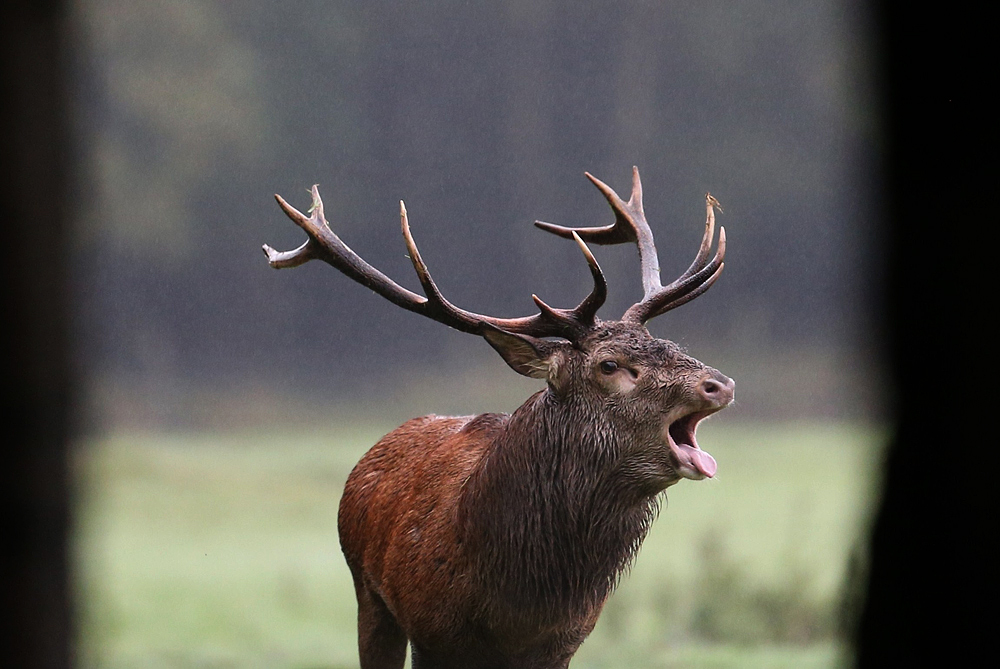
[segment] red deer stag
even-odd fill
[[[403,667],[407,642],[411,643],[413,668],[564,668],[595,624],[604,603],[635,556],[657,512],[659,493],[683,478],[698,480],[715,475],[717,462],[697,445],[694,432],[703,419],[733,402],[734,381],[683,353],[675,343],[651,337],[644,323],[702,294],[724,269],[725,233],[723,228],[713,257],[715,199],[707,195],[707,222],[700,250],[686,273],[663,287],[652,234],[644,216],[639,172],[634,167],[631,199],[625,203],[609,186],[587,174],[614,209],[615,223],[600,228],[569,228],[536,221],[539,228],[576,241],[587,260],[595,284],[591,293],[575,309],[555,309],[533,295],[538,314],[510,319],[475,314],[453,305],[440,293],[416,247],[401,203],[402,233],[426,298],[399,286],[348,248],[328,227],[318,190],[314,186],[309,217],[275,196],[283,211],[309,235],[306,244],[286,253],[263,246],[272,268],[292,267],[319,258],[399,306],[459,330],[484,337],[516,372],[548,383],[513,413],[460,417],[425,416],[407,422],[374,445],[349,475],[339,510],[339,538],[356,587],[361,666],[366,669]],[[585,242],[598,244],[637,243],[645,295],[617,321],[600,321],[595,314],[606,298],[606,280]]]

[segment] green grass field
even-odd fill
[[[90,669],[201,667],[258,667],[300,669],[357,667],[353,591],[336,536],[336,509],[344,480],[356,460],[390,425],[337,432],[316,430],[295,434],[123,434],[80,446],[77,464],[78,498],[76,565],[80,666]],[[699,430],[699,441],[720,462],[717,479],[675,485],[634,567],[608,605],[598,625],[573,662],[574,669],[616,667],[849,667],[839,622],[848,565],[866,529],[886,436],[882,431],[844,424],[708,425]]]

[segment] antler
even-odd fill
[[[704,235],[696,258],[685,272],[667,286],[661,285],[659,264],[651,230],[645,218],[642,202],[642,188],[637,166],[633,168],[633,182],[630,200],[625,203],[612,188],[586,172],[587,177],[602,192],[614,211],[616,221],[608,226],[589,228],[572,228],[536,221],[537,227],[562,237],[575,238],[601,245],[634,242],[637,246],[640,259],[644,297],[625,312],[622,320],[642,324],[654,317],[688,302],[706,291],[715,281],[723,270],[726,244],[725,230],[720,226],[718,247],[714,257],[709,261],[715,226],[714,208],[720,204],[711,194],[706,194],[707,217]]]
[[[534,294],[532,298],[540,310],[539,314],[527,317],[506,319],[477,314],[457,307],[444,298],[431,276],[410,233],[405,205],[400,201],[401,226],[410,257],[426,296],[421,296],[400,286],[355,253],[332,232],[325,218],[323,204],[316,185],[311,188],[312,204],[308,217],[290,205],[279,194],[274,197],[287,216],[307,233],[309,240],[293,251],[279,252],[265,244],[263,249],[271,266],[278,269],[298,266],[313,259],[323,260],[355,281],[369,288],[398,306],[427,317],[461,331],[481,335],[483,322],[509,332],[538,337],[562,337],[574,341],[594,325],[597,311],[607,297],[607,284],[598,263],[579,235],[573,234],[587,261],[594,281],[593,291],[574,309],[557,309],[549,306]]]

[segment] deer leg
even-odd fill
[[[420,648],[411,643],[411,669],[437,669],[440,667],[447,667],[460,666],[462,667],[471,666],[463,662],[454,665],[454,658],[450,658],[451,662],[441,658],[430,655]],[[486,663],[481,663],[472,666],[493,666]]]
[[[407,642],[407,637],[379,595],[360,585],[357,589],[358,607],[358,624],[359,652],[361,669],[400,669],[404,667]]]
[[[411,665],[412,669],[429,669],[427,664],[424,659],[422,654],[416,646],[411,646]]]

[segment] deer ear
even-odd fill
[[[481,333],[487,341],[503,358],[512,369],[522,375],[534,378],[548,379],[554,366],[551,357],[554,351],[552,343],[545,340],[508,332],[495,327],[487,323],[483,323]]]

